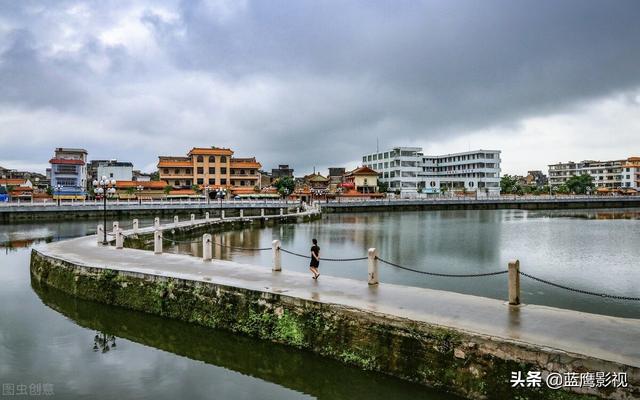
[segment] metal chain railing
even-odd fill
[[[534,276],[520,271],[519,274],[535,281],[552,286],[558,288],[570,291],[588,295],[621,300],[640,301],[640,298],[636,297],[632,297],[613,295],[608,294],[589,291],[587,290],[574,288],[563,285],[556,283],[540,278]]]
[[[355,258],[323,258],[320,260],[327,261],[345,262],[348,261],[358,261],[367,260],[368,257],[357,257]],[[302,254],[290,251],[283,248],[278,248],[282,251],[288,254],[289,254],[303,258],[311,259],[311,256],[304,255]]]
[[[475,277],[494,276],[498,275],[507,274],[508,272],[507,270],[491,272],[486,273],[468,274],[452,274],[432,272],[424,271],[411,268],[400,265],[383,259],[379,257],[375,258],[382,263],[401,269],[425,275],[433,276],[446,277],[461,277],[459,278]]]
[[[190,244],[201,243],[202,239],[198,239],[189,241],[183,241],[172,239],[164,238],[163,236],[163,241],[170,242],[174,244]]]

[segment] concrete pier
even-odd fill
[[[274,267],[281,263],[279,251],[273,266],[257,266],[167,253],[155,255],[149,251],[96,245],[96,237],[89,236],[45,245],[33,251],[31,269],[33,279],[79,297],[241,333],[298,347],[351,364],[457,393],[469,398],[577,399],[587,395],[613,399],[631,399],[640,397],[640,320],[611,317],[535,305],[508,306],[506,289],[504,301],[435,290],[377,283],[377,265],[362,263],[362,281],[323,275],[317,282],[308,275]],[[509,383],[510,373],[515,371],[568,372],[600,371],[628,373],[629,386],[625,388],[582,388],[559,392],[548,389],[512,388]],[[375,253],[368,258],[375,261]]]

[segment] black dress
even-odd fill
[[[319,266],[319,260],[314,257],[314,254],[319,257],[320,247],[316,245],[315,245],[311,247],[311,256],[310,267],[318,268]]]

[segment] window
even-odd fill
[[[373,155],[373,160],[376,161],[377,161],[378,157],[378,155],[376,154]]]
[[[209,163],[214,163],[215,161],[215,156],[209,156]]]
[[[384,157],[385,159],[389,158],[389,153],[387,152],[384,153]]]
[[[199,174],[203,174],[204,172],[204,168],[202,167],[197,167],[197,173]]]
[[[226,185],[227,184],[227,180],[223,178],[223,179],[220,180],[220,184],[222,185]]]
[[[388,162],[384,162],[384,168],[388,168],[389,167],[389,163]]]
[[[245,186],[245,181],[243,180],[240,181],[240,186]]]
[[[209,170],[209,174],[215,174],[215,167],[209,167],[208,172]]]
[[[215,184],[215,178],[210,178],[208,181],[209,184],[211,185]]]
[[[166,168],[162,171],[165,171],[162,173],[166,174],[169,174],[169,169]]]
[[[204,156],[201,155],[197,156],[197,162],[203,162],[204,160],[203,161],[203,157]]]
[[[364,155],[362,158],[363,163],[366,163],[367,159],[366,155],[365,157]]]
[[[370,155],[368,156],[367,157],[367,161],[372,161],[372,156]]]
[[[61,185],[64,187],[73,187],[77,186],[77,182],[76,179],[66,178],[57,178],[56,181],[56,183]]]
[[[227,161],[227,160],[226,156],[222,155],[224,156],[220,156],[220,163],[226,163]]]
[[[202,185],[204,182],[205,181],[201,178],[198,178],[197,180],[197,184]]]
[[[180,186],[180,180],[176,180],[174,184],[176,185],[174,186]]]
[[[176,168],[174,172],[175,174],[179,174],[180,172],[180,170]]]
[[[113,178],[114,176],[114,174],[112,173],[110,173],[110,178]]]
[[[227,168],[225,167],[221,167],[221,174],[227,174]]]

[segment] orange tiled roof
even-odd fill
[[[158,165],[156,166],[161,167],[193,167],[193,165],[191,161],[175,161],[165,160],[163,161],[159,161]]]
[[[21,185],[26,183],[26,180],[22,179],[0,179],[0,185]]]
[[[195,191],[194,191],[190,189],[180,189],[178,190],[173,190],[169,192],[169,195],[194,195],[196,194]]]
[[[245,168],[254,168],[258,169],[262,167],[262,166],[259,162],[253,161],[236,161],[232,159],[231,162],[231,167],[234,168],[244,167]]]
[[[363,166],[353,170],[346,174],[347,175],[364,175],[369,176],[374,175],[378,176],[378,172],[368,167],[364,166]]]
[[[141,185],[144,189],[164,189],[168,184],[164,181],[116,181],[116,188],[120,189],[125,188],[136,188]]]
[[[24,192],[33,191],[33,188],[29,187],[25,187],[17,186],[12,189],[12,192]]]
[[[194,155],[227,155],[229,156],[233,154],[233,150],[226,148],[199,148],[195,147],[190,150],[188,154],[189,156]]]

